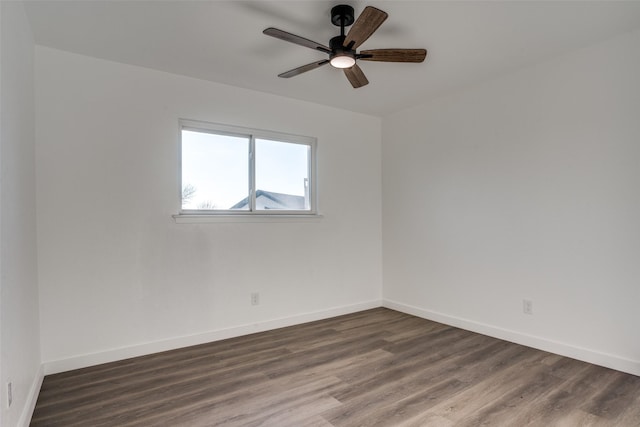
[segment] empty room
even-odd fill
[[[356,426],[640,426],[640,1],[278,1],[0,0],[0,355],[0,427],[249,426],[305,427]]]

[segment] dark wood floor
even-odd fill
[[[31,425],[36,426],[278,426],[435,426],[640,426],[640,377],[592,365],[425,320],[386,309],[380,308],[331,319],[97,366],[48,376],[44,380]]]

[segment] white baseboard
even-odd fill
[[[42,364],[38,370],[30,388],[28,393],[26,402],[19,419],[17,425],[20,427],[28,427],[31,421],[32,416],[36,405],[39,393],[44,377],[44,368]]]
[[[102,352],[82,355],[65,359],[43,362],[44,374],[47,375],[125,359],[195,345],[251,334],[338,316],[378,307],[382,305],[381,299],[367,302],[333,308],[325,310],[307,313],[224,329],[187,336],[178,337],[165,340],[109,350]]]
[[[617,370],[635,375],[640,376],[640,361],[628,359],[614,355],[574,346],[540,337],[473,321],[429,310],[390,300],[384,299],[382,305],[387,308],[463,329],[512,342],[530,347]]]

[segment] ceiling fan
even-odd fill
[[[329,55],[329,59],[319,60],[293,69],[277,75],[283,78],[290,78],[330,63],[335,68],[343,69],[346,77],[354,88],[362,87],[369,83],[361,68],[357,65],[357,60],[388,62],[397,62],[420,63],[425,60],[427,53],[426,49],[385,49],[363,50],[358,53],[356,49],[361,45],[375,32],[388,16],[386,12],[370,6],[366,7],[354,23],[354,8],[348,5],[337,5],[331,9],[331,22],[335,25],[340,27],[340,35],[332,38],[329,43],[329,47],[299,36],[272,27],[264,30],[264,34],[325,53]],[[345,36],[345,27],[354,24],[349,31]]]

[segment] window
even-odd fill
[[[240,215],[263,214],[267,215],[280,214],[314,214],[316,210],[315,203],[314,170],[315,138],[296,136],[273,132],[182,120],[181,124],[181,214],[235,214]]]

